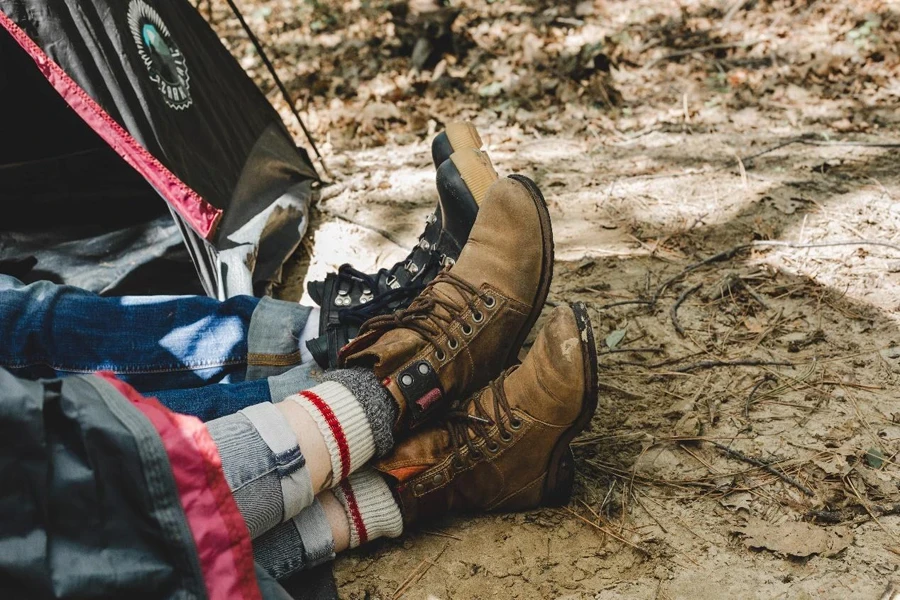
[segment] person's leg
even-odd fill
[[[389,456],[372,462],[370,467],[351,476],[337,488],[318,497],[316,503],[288,523],[281,524],[253,542],[256,561],[278,579],[330,559],[344,549],[353,548],[380,537],[395,537],[411,526],[451,512],[515,511],[550,505],[563,505],[569,500],[574,480],[574,466],[569,443],[589,424],[597,404],[597,352],[590,321],[585,305],[556,308],[521,364],[504,372],[485,388],[455,406],[440,426],[421,429],[396,445]]]
[[[142,392],[195,387],[211,383],[240,381],[283,373],[301,362],[300,346],[310,309],[293,303],[242,296],[223,301],[197,296],[104,297],[76,288],[43,282],[26,285],[11,277],[0,274],[0,339],[5,340],[0,352],[0,365],[25,378],[51,377],[69,373],[112,371]]]
[[[403,531],[403,517],[385,479],[375,471],[365,470],[353,475],[334,490],[319,494],[314,503],[288,522],[281,524],[254,541],[254,555],[257,562],[274,577],[278,579],[331,560],[339,553],[382,537],[399,537]]]
[[[336,370],[325,375],[326,382],[291,396],[276,404],[265,402],[248,407],[236,413],[208,422],[207,428],[218,449],[226,479],[253,538],[293,518],[313,503],[314,496],[344,480],[374,457],[387,455],[393,444],[392,426],[397,419],[397,405],[369,369]]]

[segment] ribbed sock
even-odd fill
[[[399,506],[383,477],[374,471],[367,470],[358,473],[345,480],[334,490],[334,494],[344,507],[350,526],[350,549],[354,548],[380,537],[399,537],[403,531],[403,520]]]
[[[393,447],[393,426],[397,419],[399,410],[394,400],[390,394],[371,370],[362,368],[347,368],[327,372],[323,375],[322,380],[337,382],[349,390],[362,406],[371,426],[376,448],[376,456],[382,457],[388,454]]]
[[[348,388],[334,381],[327,381],[321,384],[287,398],[298,404],[311,416],[323,438],[331,459],[332,481],[341,481],[360,468],[376,454],[375,428],[370,421],[363,404]]]

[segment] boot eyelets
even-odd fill
[[[518,419],[513,419],[512,421],[511,419],[509,424],[511,429],[516,430],[517,430],[521,429],[522,425],[522,421]]]
[[[501,434],[500,439],[504,442],[510,442],[513,438],[512,434],[511,434],[507,432],[503,432],[505,433]]]
[[[469,336],[473,333],[473,329],[472,327],[468,325],[464,325],[461,329],[462,333],[467,336]]]
[[[470,457],[474,460],[479,460],[483,458],[484,457],[483,453],[479,451],[475,451],[475,452],[470,453]]]
[[[487,308],[490,309],[494,308],[496,305],[496,299],[492,296],[488,296],[484,298],[484,303]]]
[[[446,357],[446,355],[442,350],[438,350],[435,354],[435,358],[439,361],[444,361]]]
[[[455,350],[459,347],[459,343],[454,339],[452,339],[452,338],[448,340],[448,348],[451,350]]]
[[[476,323],[480,323],[484,320],[484,316],[483,313],[477,311],[472,314],[472,320]]]
[[[499,445],[496,443],[490,443],[492,444],[486,446],[487,450],[492,453],[496,453],[499,449]]]

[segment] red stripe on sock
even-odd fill
[[[341,472],[338,479],[343,480],[349,476],[351,467],[350,460],[350,451],[348,443],[341,424],[328,404],[320,397],[309,390],[300,392],[300,395],[310,401],[313,405],[322,415],[329,427],[338,447],[341,465]]]
[[[354,527],[356,529],[359,539],[361,545],[365,544],[368,540],[368,536],[366,528],[353,491],[348,481],[341,481],[340,487],[345,497]]]

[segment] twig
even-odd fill
[[[767,36],[756,40],[714,44],[682,50],[670,53],[654,60],[648,63],[645,69],[649,69],[661,62],[685,56],[696,53],[703,53],[718,50],[736,48],[745,48],[753,46],[768,40]]]
[[[798,489],[806,495],[812,497],[815,495],[813,491],[792,477],[776,469],[769,464],[759,459],[747,455],[741,452],[714,441],[707,441],[721,450],[731,457],[761,468],[767,472],[776,476],[783,481],[793,486]]]
[[[740,359],[731,361],[711,360],[701,361],[680,367],[674,370],[674,372],[683,373],[690,372],[696,370],[723,367],[746,366],[788,366],[792,367],[796,364],[786,361],[774,361],[751,359]]]
[[[766,374],[752,389],[749,395],[745,404],[744,413],[744,417],[749,420],[749,412],[753,402],[754,396],[761,386],[768,382],[773,382],[777,381],[775,377],[771,374]]]
[[[834,140],[820,140],[814,139],[816,134],[810,133],[786,140],[768,148],[751,155],[741,158],[745,165],[754,159],[793,144],[801,144],[815,146],[868,147],[881,148],[900,148],[900,143],[892,142],[874,142]]]
[[[438,537],[442,537],[452,539],[458,541],[462,541],[462,538],[453,535],[442,531],[436,530],[422,530],[422,533]]]
[[[680,337],[685,337],[685,332],[678,320],[677,312],[682,303],[686,300],[688,296],[701,288],[703,284],[697,284],[683,292],[672,307],[670,313],[671,320],[676,331]]]
[[[624,347],[626,348],[616,348],[608,349],[602,352],[599,352],[600,355],[614,353],[626,353],[630,352],[639,353],[654,353],[658,354],[664,352],[664,349],[660,347],[654,347],[632,348]]]
[[[841,240],[832,242],[802,243],[778,240],[760,240],[739,245],[687,266],[682,271],[666,280],[660,284],[649,301],[630,301],[634,303],[647,303],[651,305],[655,305],[663,293],[674,283],[688,274],[707,265],[732,259],[736,255],[748,249],[768,247],[782,247],[794,249],[802,249],[847,246],[876,246],[889,248],[900,252],[900,245],[878,240],[860,239],[862,240]]]
[[[848,476],[844,476],[843,479],[853,492],[863,508],[882,530],[887,534],[894,537],[892,533],[888,530],[876,516],[861,496]]]
[[[449,546],[449,541],[438,553],[433,560],[423,559],[419,564],[401,584],[393,594],[392,599],[397,600],[405,594],[408,589],[422,578],[427,572],[440,558]]]
[[[625,301],[619,301],[602,305],[597,308],[600,310],[604,310],[615,307],[620,306],[640,304],[641,305],[651,305],[655,304],[655,299],[654,301],[646,300],[627,300]]]
[[[804,519],[813,520],[823,523],[832,524],[839,524],[850,520],[863,514],[872,519],[871,515],[864,505],[848,507],[840,510],[811,510],[804,514]],[[872,505],[871,512],[875,513],[879,516],[890,516],[900,514],[900,503],[886,505]]]
[[[648,556],[652,555],[649,551],[631,542],[598,524],[591,521],[567,507],[563,507],[565,511],[566,511],[571,515],[609,536]]]

